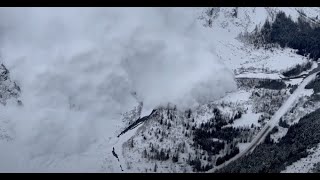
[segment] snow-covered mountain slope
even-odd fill
[[[21,106],[22,104],[21,100],[18,99],[20,95],[21,91],[20,87],[13,81],[11,80],[9,70],[2,64],[1,63],[0,70],[0,100],[1,106],[4,106],[9,105],[7,106],[16,105]],[[13,140],[12,130],[8,121],[6,121],[4,117],[0,115],[0,141],[8,141]]]
[[[1,108],[1,121],[9,122],[15,141],[10,144],[5,142],[1,143],[0,154],[7,159],[1,162],[1,167],[6,165],[7,161],[11,162],[12,166],[3,169],[13,171],[87,171],[94,172],[99,171],[106,158],[110,162],[106,172],[113,172],[115,168],[119,168],[111,152],[117,141],[117,136],[127,124],[123,119],[136,118],[136,115],[128,116],[127,112],[134,110],[143,101],[142,114],[170,101],[185,107],[217,98],[236,88],[233,74],[216,56],[212,50],[212,45],[204,36],[209,30],[203,27],[198,21],[193,9],[189,8],[48,8],[1,8],[1,54],[2,60],[10,72],[11,78],[18,83],[21,89],[20,99],[23,103],[23,107],[12,105]]]
[[[14,137],[14,141],[8,142],[0,140],[0,157],[6,160],[0,162],[0,171],[89,172],[149,172],[155,169],[161,172],[178,172],[208,169],[220,158],[238,148],[242,151],[247,144],[290,94],[289,89],[268,89],[258,88],[272,79],[281,84],[281,72],[298,64],[306,63],[308,58],[298,55],[290,48],[257,49],[238,38],[240,33],[249,32],[262,26],[266,19],[273,20],[276,13],[282,10],[296,20],[300,13],[316,21],[319,8],[238,8],[59,8],[54,10],[49,8],[0,8],[2,33],[0,45],[3,62],[10,71],[10,79],[0,83],[1,103],[20,97],[24,106],[9,103],[0,109],[1,113],[0,135]],[[215,142],[214,156],[194,144],[194,136],[201,126],[220,129]],[[145,122],[121,136],[117,137],[125,128],[141,118],[150,114],[153,109],[158,112]],[[237,83],[247,84],[247,81],[240,78],[253,78],[252,87],[237,87]],[[144,149],[152,151],[151,160],[145,157]],[[17,81],[22,92],[16,93],[17,87],[13,81]],[[224,128],[231,134],[232,140],[225,136]],[[299,82],[285,82],[285,87]],[[176,107],[167,107],[167,103],[173,103]],[[192,116],[185,112],[191,108]],[[10,87],[11,92],[1,87]],[[164,138],[157,134],[160,130]],[[200,141],[202,147],[207,142]],[[172,121],[168,129],[168,120]],[[218,123],[222,119],[223,125]],[[177,153],[183,151],[178,157]]]
[[[289,16],[295,21],[296,21],[301,14],[308,18],[317,20],[317,16],[319,15],[320,11],[319,7],[216,7],[212,8],[208,8],[200,14],[200,19],[205,21],[205,26],[207,26],[216,29],[222,28],[229,32],[231,32],[230,37],[238,34],[241,32],[246,31],[250,32],[254,30],[254,28],[262,26],[266,20],[273,21],[275,17],[278,12],[283,12]]]
[[[262,7],[252,8],[230,8],[232,7],[224,8],[217,8],[208,8],[200,17],[201,21],[203,21],[204,25],[210,28],[212,32],[210,36],[214,42],[217,55],[221,58],[228,67],[234,70],[239,70],[240,68],[256,70],[257,72],[265,70],[278,72],[286,69],[306,61],[303,57],[293,53],[291,49],[273,49],[272,51],[268,50],[252,48],[252,47],[240,41],[238,37],[240,33],[251,32],[257,27],[260,29],[267,19],[271,22],[275,17],[276,13],[281,11],[292,17],[292,19],[296,21],[302,11],[307,17],[314,18],[319,14],[320,8],[266,8]]]
[[[19,101],[20,105],[22,105],[20,100],[17,99],[19,97],[21,90],[19,86],[13,81],[11,80],[9,70],[2,64],[1,63],[0,70],[0,102],[2,105],[6,105],[8,100],[12,98],[16,99],[17,102]]]
[[[289,166],[283,171],[281,172],[284,173],[307,173],[314,172],[312,171],[315,165],[320,162],[320,150],[318,145],[317,147],[307,150],[311,153],[305,158],[303,158]]]
[[[309,18],[315,18],[319,12],[319,8],[209,8],[199,17],[212,32],[207,35],[213,42],[216,54],[226,66],[233,70],[237,78],[262,79],[272,79],[279,80],[283,77],[282,72],[299,64],[303,64],[309,61],[307,58],[295,53],[295,50],[288,48],[283,49],[279,48],[274,48],[270,50],[260,49],[255,48],[249,44],[242,42],[239,38],[239,34],[248,31],[253,31],[256,27],[260,28],[267,19],[273,20],[277,12],[282,11],[296,20],[302,12]],[[210,156],[200,149],[202,156],[192,151],[197,148],[191,147],[194,142],[190,142],[190,137],[183,136],[185,130],[178,125],[173,127],[174,134],[171,130],[166,130],[157,124],[156,120],[151,120],[137,131],[138,133],[124,145],[124,154],[127,160],[127,171],[132,172],[138,171],[143,172],[186,172],[192,170],[194,167],[193,161],[187,158],[189,153],[195,162],[199,157],[203,166],[195,168],[200,171],[209,167],[211,163],[206,159]],[[234,99],[241,98],[243,93],[252,93],[253,95],[246,98],[246,105],[242,104],[237,106],[248,108],[240,119],[236,119],[231,125],[234,127],[238,127],[242,125],[248,126],[255,125],[259,127],[263,118],[271,118],[273,113],[277,111],[281,104],[288,97],[286,93],[282,94],[277,92],[271,96],[267,95],[261,97],[261,90],[256,97],[255,92],[239,90],[241,91],[236,91],[225,97],[227,98],[233,94],[238,95]],[[171,151],[174,149],[175,153],[181,150],[173,147],[173,144],[180,143],[185,142],[188,150],[181,152],[181,156],[174,166],[171,161],[158,159],[152,155],[153,151],[147,148],[155,146],[155,149],[162,149],[167,155],[168,147]],[[161,139],[167,137],[166,132],[171,137],[175,137],[182,140],[178,142],[174,140],[167,140],[164,146],[160,145],[164,143]],[[194,118],[196,122],[207,122],[210,118],[210,114],[204,118]],[[237,145],[242,152],[248,144],[240,142]],[[284,136],[286,131],[284,130],[272,136],[273,139],[279,136]],[[298,81],[291,80],[285,84],[295,85]],[[282,99],[274,98],[279,94]],[[311,94],[305,94],[301,97],[307,97]],[[158,131],[163,134],[164,130],[164,136],[159,135]],[[183,122],[184,117],[177,122]],[[270,106],[269,110],[263,109]],[[180,117],[179,113],[174,117]],[[175,155],[169,157],[174,159]],[[259,96],[258,100],[253,99]],[[252,102],[255,110],[252,109]],[[234,15],[236,10],[238,15]],[[144,161],[139,158],[147,159]],[[204,111],[208,113],[209,109]],[[192,111],[196,114],[196,110]],[[132,164],[140,164],[135,166]],[[181,128],[184,131],[180,132]]]

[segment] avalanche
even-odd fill
[[[63,171],[82,172],[96,172],[101,171],[101,165],[105,158],[109,160],[108,172],[113,172],[118,166],[109,151],[114,143],[117,134],[123,126],[120,115],[136,107],[140,101],[144,101],[144,109],[151,109],[169,102],[177,104],[182,108],[191,106],[215,99],[236,88],[233,74],[219,59],[216,55],[210,39],[207,35],[209,30],[203,26],[197,18],[197,9],[187,8],[1,8],[1,41],[0,45],[2,61],[10,71],[11,77],[21,87],[21,95],[22,107],[12,104],[0,107],[1,121],[7,122],[14,139],[10,142],[1,142],[0,147],[1,160],[0,165],[0,171],[25,172],[59,172]],[[131,94],[136,92],[138,100]]]

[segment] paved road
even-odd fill
[[[314,79],[319,72],[320,72],[319,68],[315,68],[318,70],[313,70],[311,74],[311,71],[308,76],[302,82],[294,92],[285,102],[273,116],[270,120],[262,129],[258,134],[251,142],[249,146],[243,151],[224,163],[208,171],[209,172],[214,172],[219,169],[227,165],[231,162],[236,160],[244,155],[253,151],[265,138],[272,129],[278,124],[280,119],[296,102],[296,101],[304,90],[305,86]]]

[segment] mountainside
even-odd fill
[[[1,8],[0,13],[3,23],[0,27],[3,32],[1,36],[0,97],[0,160],[0,172],[171,172],[316,172],[320,162],[318,134],[319,83],[318,44],[320,7],[214,7],[207,8],[59,8],[56,12],[49,8]]]
[[[296,22],[302,12],[307,18],[315,19],[319,12],[319,8],[208,8],[200,18],[206,27],[211,28],[212,34],[206,35],[214,40],[216,53],[226,66],[233,69],[238,86],[237,90],[220,99],[206,105],[183,112],[165,107],[158,109],[156,114],[148,118],[145,122],[127,142],[123,144],[122,155],[129,172],[203,172],[225,163],[234,156],[243,152],[249,147],[250,143],[267,124],[284,102],[292,95],[294,90],[304,78],[290,79],[285,79],[284,72],[296,67],[297,64],[303,65],[310,62],[308,58],[295,53],[293,49],[275,47],[271,49],[256,48],[239,38],[239,33],[253,32],[255,28],[261,29],[266,20],[274,21],[278,12],[284,12]],[[310,101],[314,95],[312,91],[306,89],[301,92],[298,98],[286,107],[287,113],[281,117],[281,122],[292,123],[317,107],[317,102]],[[283,126],[276,125],[276,130],[272,130],[270,138],[275,143],[285,136],[289,125]],[[308,73],[319,66],[315,61],[311,66],[304,71]]]

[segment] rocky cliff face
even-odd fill
[[[18,100],[21,90],[19,86],[13,81],[10,78],[10,73],[8,69],[2,64],[1,63],[0,70],[0,102],[2,105],[6,105],[8,99],[12,98],[16,99],[16,100],[19,105],[22,105],[22,101]]]

